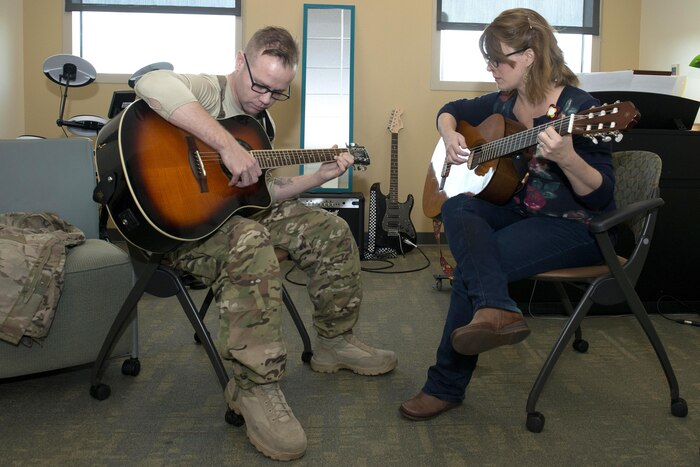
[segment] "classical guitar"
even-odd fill
[[[536,145],[538,134],[549,126],[554,127],[559,134],[583,135],[608,141],[614,136],[619,141],[622,131],[635,125],[641,115],[630,101],[596,107],[527,129],[519,123],[505,118],[499,114],[494,114],[475,127],[461,121],[457,129],[464,137],[471,152],[465,164],[457,165],[447,164],[444,141],[439,140],[429,165],[423,191],[423,209],[426,216],[433,219],[439,216],[441,207],[445,200],[458,194],[464,193],[499,204],[505,204],[526,182],[528,161],[532,151],[528,149]]]
[[[376,193],[377,219],[382,223],[377,225],[376,236],[376,246],[381,247],[387,247],[404,254],[412,249],[417,240],[415,229],[410,217],[414,202],[413,195],[409,194],[406,201],[401,204],[398,200],[398,133],[404,127],[401,118],[402,112],[401,108],[395,108],[391,114],[388,126],[391,136],[391,157],[389,194],[384,196],[381,192],[380,183],[376,183],[371,186],[370,191]]]
[[[352,146],[346,148],[273,150],[264,130],[254,118],[243,115],[220,121],[223,127],[230,133],[255,157],[264,173],[257,184],[243,188],[227,186],[231,175],[222,162],[218,153],[192,135],[169,123],[158,115],[142,100],[138,100],[125,109],[121,114],[108,122],[97,136],[95,156],[99,182],[98,190],[116,227],[126,240],[145,250],[157,253],[168,252],[182,242],[199,240],[211,234],[234,214],[247,215],[270,206],[271,199],[265,183],[267,170],[274,168],[302,164],[332,161],[337,154],[348,151],[353,155],[358,168],[369,164],[369,157],[364,147]]]

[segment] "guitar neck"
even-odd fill
[[[346,148],[329,148],[327,149],[312,149],[268,150],[252,150],[250,152],[257,161],[261,169],[268,169],[289,166],[333,161],[335,156],[348,151]]]
[[[391,133],[391,156],[390,179],[390,187],[389,198],[391,203],[398,203],[398,133]]]
[[[569,128],[576,115],[572,115],[568,117],[563,118],[522,131],[494,141],[477,146],[472,150],[476,153],[473,159],[473,165],[475,166],[524,149],[533,146],[537,143],[537,135],[548,127],[554,127],[559,134],[566,134],[570,132]]]

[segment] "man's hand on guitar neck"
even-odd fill
[[[343,152],[336,156],[334,161],[322,163],[317,173],[321,179],[320,185],[336,178],[345,173],[350,166],[354,163],[354,157],[348,152]],[[338,146],[334,144],[333,148],[337,148]]]
[[[334,160],[322,163],[317,171],[292,177],[279,177],[274,180],[274,190],[271,194],[273,199],[278,200],[288,199],[298,195],[303,192],[318,187],[331,180],[336,178],[344,173],[354,162],[353,156],[348,152],[343,152],[334,156]],[[336,144],[333,148],[337,148]]]

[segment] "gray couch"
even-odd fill
[[[123,249],[98,238],[98,206],[92,199],[92,191],[95,185],[92,142],[85,138],[66,138],[62,139],[32,139],[0,140],[0,212],[27,211],[52,211],[84,232],[87,238],[85,243],[69,250],[64,271],[65,283],[48,337],[30,347],[0,341],[0,379],[32,374],[87,364],[95,360],[110,327],[133,283],[133,271],[129,257]],[[136,355],[135,322],[114,348],[113,356]]]

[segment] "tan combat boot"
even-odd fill
[[[362,375],[379,375],[392,371],[397,365],[397,358],[394,352],[386,350],[376,349],[358,340],[351,331],[330,339],[317,336],[316,343],[310,365],[314,371],[326,373],[333,373],[341,369],[347,369]]]
[[[278,383],[272,383],[261,385],[256,385],[249,389],[241,389],[232,378],[226,388],[225,395],[229,408],[245,419],[247,437],[254,446],[264,455],[276,460],[292,460],[302,457],[305,453],[307,442],[304,430],[288,405]]]

